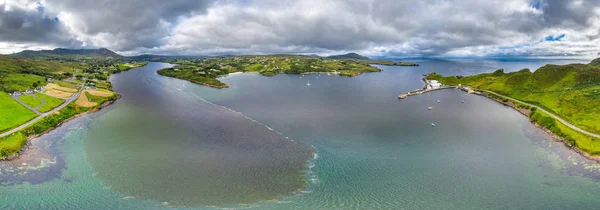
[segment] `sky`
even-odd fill
[[[171,55],[211,55],[274,54],[278,53],[327,55],[354,52],[373,57],[560,57],[600,57],[600,0],[297,0],[127,0],[44,0],[40,1],[20,0],[0,0],[0,54],[8,54],[21,51],[59,48],[107,48],[124,55],[152,54]]]

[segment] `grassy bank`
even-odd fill
[[[558,137],[564,140],[569,146],[573,146],[590,155],[595,156],[600,156],[600,139],[595,138],[581,133],[570,128],[559,121],[540,111],[533,111],[530,116],[531,121],[548,130]]]
[[[508,98],[493,94],[484,92],[482,95],[512,108],[529,117],[531,122],[541,127],[557,138],[563,141],[570,147],[576,147],[580,150],[592,156],[600,156],[600,139],[581,133],[567,126],[543,112],[538,110],[534,107],[512,100]]]
[[[9,156],[20,151],[23,146],[27,143],[27,139],[25,135],[20,132],[13,134],[3,138],[0,138],[0,158]]]

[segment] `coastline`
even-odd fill
[[[272,75],[264,75],[254,71],[248,72],[236,72],[220,75],[215,78],[214,79],[220,82],[218,79],[230,76],[245,74],[259,74],[263,76],[274,76],[278,74],[298,75],[321,74],[332,75],[336,75],[344,77],[354,77],[359,76],[365,73],[376,72],[380,72],[384,70],[378,68],[377,67],[378,71],[370,71],[362,72],[355,74],[349,74],[342,72],[338,71],[328,72],[304,72],[296,74],[294,73],[287,73],[283,72]],[[161,76],[174,78],[176,79],[185,80],[197,84],[209,87],[219,89],[227,88],[231,87],[227,84],[223,83],[223,85],[216,85],[198,81],[188,78],[182,78],[174,76],[166,75],[159,71],[165,69],[161,69],[156,73]]]
[[[59,127],[63,124],[88,113],[96,112],[112,104],[117,100],[121,98],[121,95],[115,92],[115,97],[104,102],[100,106],[93,107],[89,110],[76,114],[60,122],[55,125],[50,127],[41,133],[29,135],[26,136],[26,143],[21,147],[19,151],[11,155],[4,157],[0,157],[0,162],[10,161],[13,160],[17,160],[19,156],[24,154],[25,152],[31,145],[30,141],[47,133]],[[119,73],[133,69],[140,68],[148,65],[148,62],[144,62],[143,65],[138,66],[121,70],[110,75],[107,79],[108,82],[112,76]],[[62,109],[66,108],[72,103],[77,103],[74,99],[72,102],[66,104],[59,110],[54,113],[60,113]],[[21,132],[32,126],[37,125],[34,123],[16,132]],[[83,85],[78,93],[79,94],[83,93]],[[48,115],[41,119],[43,119],[52,115]],[[112,89],[112,86],[108,89]]]
[[[12,155],[2,158],[0,158],[0,162],[7,162],[19,160],[20,156],[25,154],[31,146],[31,142],[32,140],[48,133],[60,127],[64,124],[70,121],[90,113],[93,113],[101,110],[111,105],[119,99],[121,98],[121,95],[117,93],[116,97],[113,99],[105,102],[99,106],[90,110],[80,113],[70,117],[54,126],[48,129],[41,133],[37,134],[30,135],[26,137],[27,141],[27,143],[22,147],[21,147],[20,151],[15,153]]]
[[[524,116],[528,118],[529,122],[534,126],[541,129],[545,133],[553,140],[558,142],[562,142],[566,147],[575,152],[579,154],[585,158],[596,162],[600,164],[600,156],[596,156],[589,154],[584,151],[580,149],[575,145],[570,144],[565,138],[558,135],[553,132],[549,129],[535,122],[531,119],[530,115],[533,111],[529,108],[519,107],[519,104],[515,104],[512,100],[507,100],[505,101],[497,97],[493,97],[491,93],[480,91],[476,91],[469,87],[465,86],[443,86],[439,88],[435,88],[431,89],[428,88],[429,82],[424,76],[423,81],[425,82],[425,86],[423,89],[401,94],[397,97],[400,99],[403,99],[409,96],[419,95],[428,92],[447,89],[458,89],[463,91],[469,94],[473,94],[488,98],[501,104],[509,107],[515,110],[520,113]],[[505,97],[499,96],[503,98]]]

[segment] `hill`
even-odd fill
[[[410,62],[400,62],[402,61],[397,62],[389,60],[380,60],[372,59],[368,57],[360,55],[356,53],[349,53],[341,55],[336,55],[325,57],[330,59],[347,60],[353,60],[369,64],[381,65],[390,66],[418,66],[420,65]]]
[[[48,60],[69,60],[92,59],[98,60],[117,59],[129,59],[110,50],[105,48],[93,49],[73,49],[57,48],[53,50],[43,50],[37,51],[27,50],[17,53],[11,55],[15,56],[35,59]]]
[[[19,90],[20,91],[36,86],[33,84],[42,85],[46,83],[46,77],[58,78],[58,79],[66,77],[65,75],[73,74],[79,69],[84,69],[86,66],[78,63],[63,62],[42,60],[37,60],[6,55],[0,55],[0,91],[11,92]]]
[[[348,59],[365,60],[371,60],[371,59],[365,56],[360,55],[356,53],[351,52],[351,53],[344,54],[340,55],[335,55],[329,56],[326,58],[335,59]]]
[[[494,72],[470,76],[444,76],[434,73],[429,74],[426,78],[438,80],[445,85],[466,85],[477,89],[493,91],[543,108],[568,121],[575,126],[594,133],[600,133],[600,102],[600,66],[596,66],[591,64],[546,65],[533,72],[527,69],[516,72],[506,73],[501,69]],[[593,155],[600,155],[600,145],[593,144],[594,140],[587,137],[573,139],[571,143],[578,146],[585,151]],[[570,131],[563,129],[557,132],[555,126],[545,126],[559,136]]]
[[[597,58],[593,60],[590,62],[590,65],[596,66],[600,66],[600,58]]]

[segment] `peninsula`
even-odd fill
[[[532,122],[550,132],[557,138],[562,140],[568,145],[576,148],[590,158],[600,160],[600,120],[600,81],[600,57],[589,64],[546,65],[533,72],[528,69],[524,69],[516,72],[505,73],[503,69],[496,70],[495,72],[469,76],[445,76],[435,73],[428,74],[424,79],[427,83],[426,89],[402,94],[398,98],[403,98],[420,93],[447,88],[459,88],[466,91],[486,96],[515,109],[528,116]],[[433,87],[428,83],[432,82],[438,84]]]
[[[178,65],[175,67],[157,71],[160,75],[178,78],[190,81],[199,84],[216,88],[225,88],[229,86],[216,79],[223,75],[236,72],[257,72],[265,76],[271,76],[282,73],[289,74],[298,74],[319,73],[334,74],[342,76],[354,77],[366,72],[377,72],[382,70],[371,65],[371,64],[390,65],[395,65],[399,64],[392,61],[382,61],[372,60],[357,54],[348,54],[344,55],[325,57],[293,55],[274,55],[252,56],[235,56],[202,58],[198,59],[194,58],[167,59],[163,61]]]

